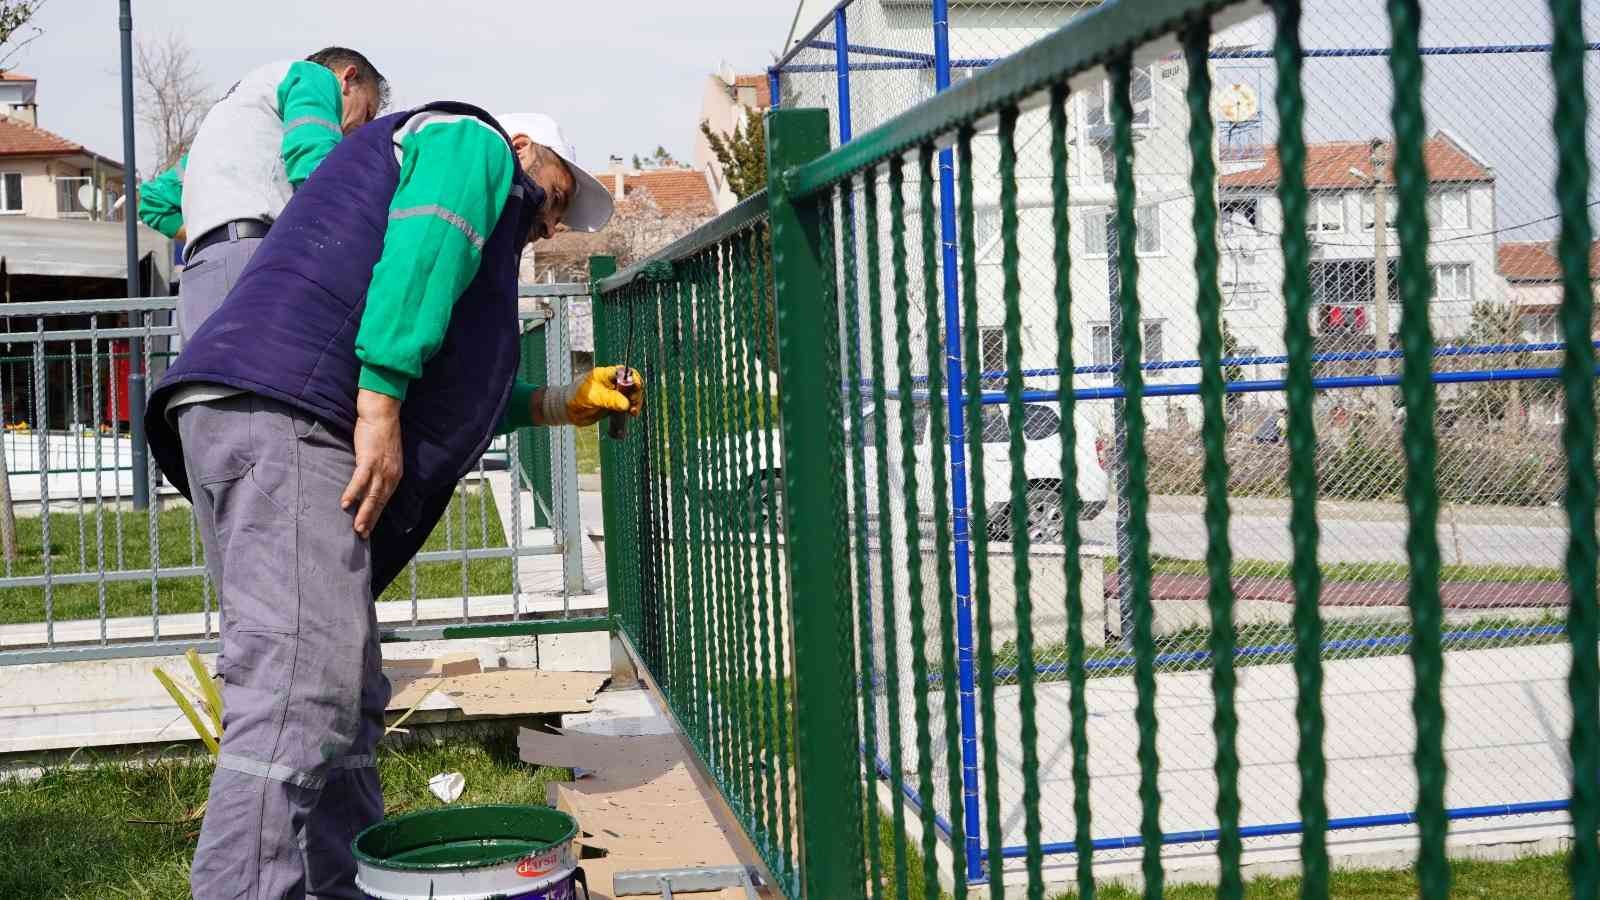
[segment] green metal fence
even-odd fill
[[[1222,897],[1240,897],[1243,840],[1252,833],[1240,796],[1240,720],[1224,398],[1239,387],[1225,380],[1218,283],[1216,172],[1207,56],[1214,31],[1262,7],[1201,0],[1122,1],[1086,13],[1058,33],[830,153],[826,112],[796,108],[768,114],[769,189],[628,271],[595,260],[597,358],[643,371],[649,404],[624,439],[601,441],[610,595],[622,631],[787,897],[829,898],[980,892],[1045,896],[1047,854],[1074,852],[1076,889],[1094,894],[1090,697],[1097,650],[1083,589],[1086,549],[1077,518],[1075,407],[1081,393],[1023,370],[1016,130],[1020,112],[1044,106],[1050,112],[1057,372],[1073,371],[1066,126],[1071,92],[1110,77],[1109,134],[1116,200],[1107,240],[1121,322],[1141,322],[1131,70],[1176,48],[1190,68],[1187,97],[1201,379],[1209,627],[1198,653],[1208,676],[1215,787],[1214,827],[1178,835],[1164,830],[1157,658],[1139,328],[1116,329],[1127,427],[1121,486],[1131,545],[1124,643],[1131,657],[1136,778],[1140,833],[1115,845],[1138,848],[1146,897],[1163,893],[1165,843],[1202,840],[1215,844]],[[1448,807],[1433,354],[1418,0],[1389,0],[1390,23],[1406,472],[1410,685],[1416,794],[1395,801],[1418,831],[1421,895],[1448,896],[1445,842],[1450,820],[1488,814]],[[1283,253],[1290,511],[1295,759],[1304,897],[1329,897],[1329,830],[1358,826],[1330,817],[1317,492],[1299,2],[1272,0]],[[1569,600],[1571,772],[1600,772],[1600,617],[1596,605],[1594,361],[1581,4],[1551,0],[1561,263]],[[1026,524],[1030,482],[1022,472],[1028,404],[1057,408],[1068,511],[1058,565],[1065,578],[1065,669],[1039,667],[1032,576],[1040,567]],[[973,143],[980,132],[997,140],[1005,377],[996,381],[971,364],[958,384],[946,384],[947,333],[978,359]],[[962,310],[954,323],[937,304],[936,151],[956,146]],[[1549,807],[1571,809],[1574,897],[1600,894],[1600,796],[1590,776]],[[1002,408],[1009,477],[987,485],[983,427],[965,432],[968,494],[947,506],[946,423],[982,422],[985,406]],[[1044,783],[1037,712],[1045,677],[1067,682],[1071,778]],[[970,517],[974,562],[971,603],[952,588],[952,517]],[[1061,848],[1043,839],[1043,791],[1071,791],[1073,841]],[[1023,843],[1009,853],[1001,797],[1018,796]],[[1020,730],[1001,734],[996,708],[1016,707]],[[967,703],[982,720],[974,733],[957,727]],[[910,706],[913,734],[902,734],[901,708]]]

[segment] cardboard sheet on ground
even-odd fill
[[[479,670],[475,659],[469,667],[464,661],[447,658],[439,660],[414,660],[386,662],[385,668],[394,690],[387,708],[390,713],[406,711],[433,688],[434,692],[425,707],[437,698],[453,704],[469,717],[484,717],[579,713],[589,711],[596,695],[610,677],[606,674],[555,672],[527,669],[503,669]]]
[[[518,740],[521,760],[534,764],[582,768],[587,774],[574,783],[550,785],[550,804],[576,817],[580,827],[580,841],[590,857],[582,861],[597,899],[612,897],[612,875],[617,872],[740,865],[731,837],[707,801],[711,788],[701,783],[690,766],[688,752],[676,735],[604,736],[577,733],[552,734],[522,728]],[[710,900],[743,900],[746,894],[740,889],[694,894]]]

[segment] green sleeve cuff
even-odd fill
[[[374,365],[363,365],[360,372],[358,383],[360,389],[376,392],[403,401],[405,397],[410,380],[404,373]]]
[[[502,435],[518,429],[534,427],[532,407],[532,396],[538,388],[534,385],[525,382],[517,381],[513,386],[510,398],[495,431],[495,435]]]

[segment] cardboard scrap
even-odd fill
[[[496,669],[448,675],[449,666],[439,665],[437,671],[419,666],[388,667],[393,691],[387,710],[391,712],[405,711],[437,684],[433,699],[442,698],[456,706],[468,717],[496,717],[587,712],[609,676],[602,673],[551,672],[531,669]]]
[[[582,862],[597,900],[612,898],[612,875],[617,872],[738,865],[742,862],[733,847],[733,839],[707,802],[708,785],[702,783],[691,768],[687,750],[675,734],[605,736],[581,733],[551,734],[523,728],[519,735],[519,756],[526,763],[588,769],[588,776],[575,783],[549,785],[550,804],[576,817],[580,827],[579,845],[587,849]],[[694,895],[712,900],[745,900],[742,888]]]

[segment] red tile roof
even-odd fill
[[[641,189],[647,190],[663,213],[683,212],[709,215],[715,213],[715,204],[704,174],[694,169],[664,169],[660,170],[648,170],[635,174],[630,173],[623,176],[625,195]],[[596,172],[596,177],[614,193],[616,174]]]
[[[753,87],[756,92],[756,103],[758,109],[769,109],[772,105],[770,82],[766,74],[748,74],[746,75],[736,75],[735,86],[740,88],[747,87]]]
[[[34,77],[12,70],[0,71],[0,81],[37,81]]]
[[[1561,278],[1561,270],[1553,241],[1534,242],[1503,242],[1497,249],[1497,269],[1509,282],[1558,282]],[[1600,241],[1590,245],[1588,272],[1591,279],[1600,278]]]
[[[1307,189],[1315,190],[1351,190],[1368,187],[1372,170],[1370,142],[1353,141],[1311,144],[1307,146],[1305,172]],[[1424,162],[1430,182],[1493,182],[1492,173],[1446,135],[1436,134],[1424,142]],[[1265,161],[1260,167],[1224,175],[1217,180],[1222,188],[1275,188],[1283,175],[1276,145],[1267,146]],[[1385,143],[1380,154],[1385,158],[1393,160],[1393,143]],[[1393,184],[1392,165],[1385,165],[1384,182]],[[1358,177],[1349,171],[1353,168],[1362,174]]]
[[[99,156],[81,145],[46,130],[12,117],[0,115],[0,157],[55,156],[84,155],[94,157]],[[104,157],[98,157],[105,163],[120,168],[121,164]]]

